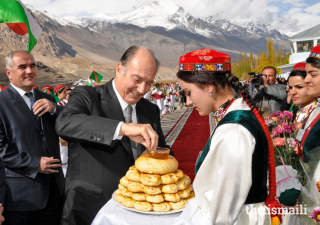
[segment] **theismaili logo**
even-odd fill
[[[307,209],[306,205],[299,205],[292,207],[285,207],[273,208],[270,210],[271,209],[266,206],[263,206],[255,207],[251,205],[250,206],[246,206],[243,210],[249,215],[251,214],[255,215],[259,214],[260,215],[264,215],[269,214],[267,215],[274,214],[279,214],[283,215],[287,214],[302,215],[308,215],[307,213]]]

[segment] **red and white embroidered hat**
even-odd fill
[[[65,88],[64,85],[58,85],[54,90],[55,95],[56,93],[61,91]]]
[[[47,86],[43,86],[42,88],[43,89],[41,90],[45,92],[46,89],[51,90],[53,93],[54,90],[52,86],[48,85]]]
[[[227,54],[213,50],[212,49],[204,48],[205,49],[201,49],[190,52],[180,57],[179,64],[179,71],[231,71],[231,58],[232,57]]]
[[[307,71],[305,69],[306,63],[305,62],[301,62],[299,63],[298,63],[294,65],[292,70],[295,71]]]
[[[314,58],[320,59],[320,46],[315,46],[312,50],[309,57],[313,57]]]

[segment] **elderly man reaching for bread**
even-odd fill
[[[142,47],[132,46],[125,52],[117,66],[115,78],[104,85],[97,87],[84,86],[75,88],[70,95],[69,103],[59,115],[56,125],[57,134],[69,142],[69,161],[65,191],[66,199],[60,224],[90,224],[102,206],[110,199],[112,194],[117,188],[120,178],[125,175],[129,167],[134,165],[134,161],[141,155],[146,148],[153,149],[159,147],[167,147],[161,127],[159,107],[143,98],[144,94],[150,89],[159,66],[158,61],[151,50]]]

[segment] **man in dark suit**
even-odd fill
[[[115,78],[106,84],[98,87],[76,87],[72,92],[67,105],[59,116],[56,125],[57,133],[69,142],[69,158],[65,192],[66,196],[66,201],[63,209],[62,224],[77,225],[90,224],[102,206],[110,200],[112,194],[118,187],[119,181],[126,173],[130,166],[134,165],[135,159],[141,155],[146,148],[153,149],[166,146],[160,123],[160,113],[158,107],[142,97],[150,89],[157,71],[159,64],[151,51],[142,47],[132,46],[125,52],[117,66]]]
[[[59,224],[59,217],[61,214],[61,197],[63,193],[64,185],[64,181],[63,174],[61,170],[59,143],[58,136],[55,131],[55,122],[57,115],[62,109],[57,106],[53,97],[37,90],[32,89],[36,82],[37,76],[34,58],[28,51],[16,51],[9,54],[5,59],[6,67],[6,73],[10,81],[10,84],[5,92],[0,92],[0,155],[3,161],[5,167],[7,191],[6,192],[6,203],[4,213],[6,224],[22,225],[29,224]]]

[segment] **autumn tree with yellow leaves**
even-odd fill
[[[268,66],[272,66],[276,67],[285,64],[289,64],[289,55],[291,54],[286,54],[286,49],[281,47],[275,50],[275,46],[274,42],[270,36],[267,43],[267,48],[268,52],[262,52],[258,55],[249,54],[240,52],[239,55],[239,59],[232,64],[232,71],[233,75],[237,76],[241,80],[249,79],[248,72],[261,72],[264,67]],[[281,69],[277,69],[278,74],[281,73]]]

